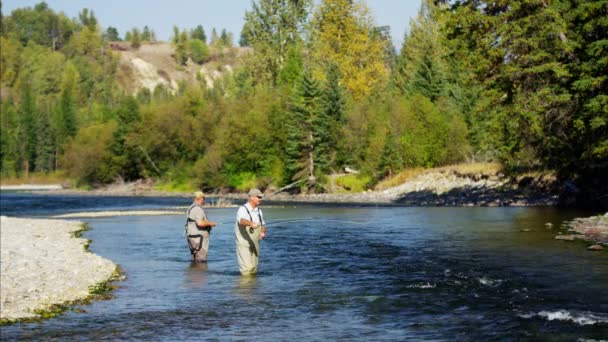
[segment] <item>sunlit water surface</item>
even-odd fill
[[[263,210],[269,223],[268,236],[261,244],[261,270],[257,277],[240,277],[236,262],[233,227],[236,209],[206,209],[210,219],[223,223],[213,230],[208,264],[192,266],[183,235],[184,216],[131,216],[111,218],[84,219],[92,228],[83,236],[93,240],[89,250],[119,264],[127,275],[112,299],[81,307],[85,312],[72,312],[41,323],[16,324],[2,327],[2,340],[267,340],[427,340],[442,341],[465,340],[528,340],[567,341],[608,339],[608,252],[588,252],[582,243],[553,240],[557,232],[545,229],[545,222],[559,223],[582,213],[537,208],[442,208],[269,206]],[[28,215],[27,204],[34,207],[30,214],[38,216],[80,210],[163,208],[188,205],[188,199],[107,199],[87,198],[88,204],[61,205],[74,199],[52,199],[29,195],[5,196],[2,200],[3,215]],[[35,205],[43,202],[49,205],[43,210]]]

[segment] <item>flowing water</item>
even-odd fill
[[[312,206],[262,206],[268,223],[268,236],[261,244],[260,272],[257,277],[240,277],[236,262],[233,227],[236,208],[206,210],[210,219],[222,223],[213,230],[208,265],[191,265],[183,234],[184,217],[180,215],[144,216],[86,219],[92,229],[83,236],[93,240],[90,250],[119,264],[128,276],[114,293],[115,298],[80,307],[86,312],[73,312],[39,323],[16,324],[2,327],[2,340],[256,340],[273,341],[296,340],[393,340],[472,341],[503,340],[580,341],[608,339],[608,252],[588,252],[583,243],[553,240],[557,230],[547,230],[543,224],[550,222],[557,226],[563,221],[586,213],[545,208],[456,208]],[[190,203],[184,198],[84,198],[2,194],[2,215],[41,216],[75,211],[183,207]]]

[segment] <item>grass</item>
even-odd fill
[[[347,175],[335,179],[336,185],[346,190],[341,192],[352,193],[363,192],[366,188],[366,186],[370,183],[371,179],[369,176]]]
[[[425,169],[418,167],[416,168],[406,169],[396,174],[391,177],[386,178],[378,183],[374,189],[380,191],[382,190],[400,185],[413,178],[423,173]]]
[[[72,238],[80,238],[82,237],[82,233],[89,230],[90,229],[87,223],[81,223],[81,228],[77,230],[72,232],[71,235]],[[89,250],[89,246],[92,240],[88,239],[84,239],[85,241],[83,247],[86,252],[90,252]]]
[[[23,174],[15,175],[1,175],[0,180],[1,185],[9,185],[32,184],[61,184],[67,181],[71,181],[64,173],[59,171],[49,173],[39,172],[31,172],[27,178]]]

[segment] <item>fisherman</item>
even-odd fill
[[[217,225],[215,222],[208,221],[206,214],[203,208],[205,197],[204,193],[200,191],[194,192],[194,200],[192,204],[186,212],[187,223],[186,221],[186,238],[192,257],[192,262],[206,262],[207,258],[211,228]]]
[[[253,188],[248,193],[248,201],[238,209],[236,218],[235,231],[235,238],[237,259],[239,266],[240,273],[243,275],[256,275],[258,268],[260,247],[259,242],[265,234],[266,230],[266,224],[264,220],[262,212],[259,206],[264,196],[260,190]]]

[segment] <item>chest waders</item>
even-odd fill
[[[187,213],[187,218],[185,226],[186,241],[188,245],[191,254],[194,259],[195,254],[201,250],[203,241],[204,238],[202,234],[194,234],[192,235],[188,234],[188,223],[194,223],[195,227],[199,228],[196,224],[196,221],[190,218],[190,213],[193,208],[201,205],[195,204],[197,205],[191,205]],[[194,245],[191,244],[190,239],[198,239],[198,243]],[[209,231],[210,233],[210,228]]]
[[[261,213],[261,209],[258,209],[258,216],[260,223],[260,227],[263,225],[262,220]],[[251,213],[245,205],[243,205],[247,212],[250,217],[250,221],[253,222],[252,214]],[[249,227],[249,233],[253,235],[254,229],[253,227]]]

